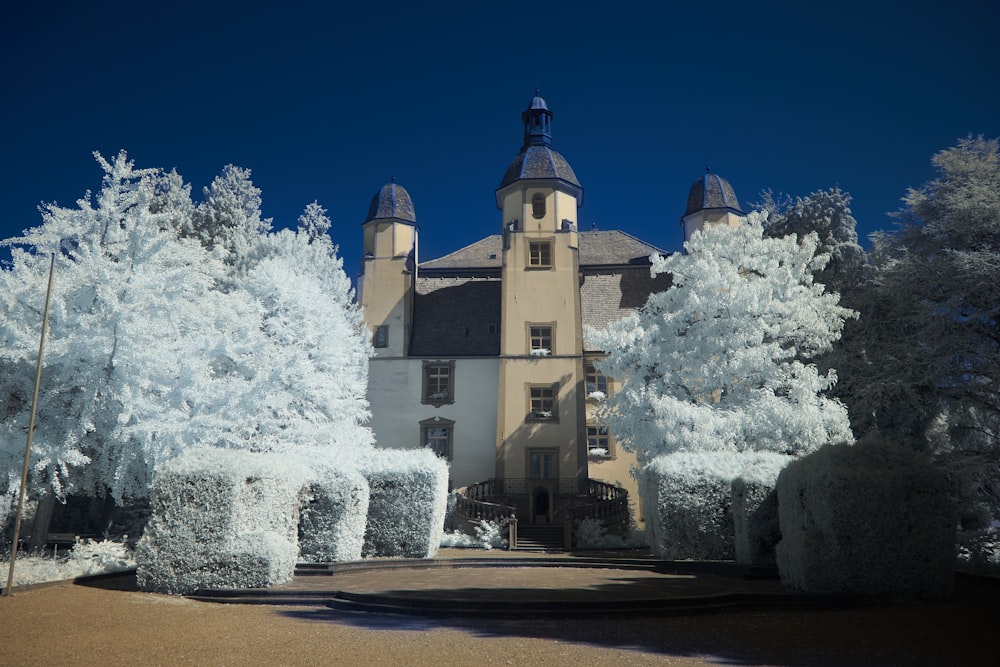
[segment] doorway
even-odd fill
[[[553,517],[555,491],[558,483],[558,449],[530,449],[528,453],[528,466],[530,495],[529,500],[530,507],[529,516],[530,523],[552,523]]]

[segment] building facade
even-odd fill
[[[376,440],[383,447],[430,447],[451,461],[451,485],[477,500],[513,508],[520,523],[562,524],[579,515],[579,508],[603,501],[625,502],[624,488],[633,517],[641,520],[641,506],[630,469],[635,457],[621,449],[595,416],[600,399],[615,391],[615,381],[599,374],[593,364],[604,352],[586,347],[585,327],[601,328],[642,306],[650,293],[668,288],[669,276],[649,277],[650,255],[664,251],[621,231],[579,231],[577,213],[585,193],[568,162],[551,146],[552,113],[537,93],[522,115],[524,134],[521,150],[507,168],[496,193],[500,232],[437,259],[417,263],[418,238],[414,205],[404,187],[392,182],[375,194],[364,225],[364,253],[357,293],[375,347],[369,370],[369,394]],[[701,225],[729,221],[742,212],[729,184],[711,173],[694,183],[682,223],[686,237]]]

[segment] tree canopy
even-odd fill
[[[204,203],[191,202],[190,189],[176,173],[136,168],[123,152],[111,160],[95,155],[105,175],[99,193],[81,198],[75,207],[42,206],[42,224],[2,243],[12,248],[12,264],[0,271],[0,470],[11,471],[11,478],[0,481],[0,494],[8,500],[19,485],[12,479],[22,460],[50,253],[57,253],[57,268],[31,464],[33,491],[64,497],[68,492],[110,493],[117,499],[146,495],[156,466],[194,444],[274,452],[297,446],[367,447],[371,444],[366,397],[368,344],[346,274],[326,231],[330,225],[318,203],[306,207],[304,230],[269,233],[270,222],[260,218],[260,192],[249,180],[249,171],[229,166],[207,191]]]
[[[621,379],[622,385],[603,405],[602,415],[615,435],[644,460],[675,451],[768,451],[789,454],[803,454],[831,441],[851,441],[845,406],[822,395],[837,380],[834,371],[822,374],[807,360],[830,349],[852,311],[838,305],[838,298],[813,280],[813,270],[823,267],[829,256],[816,254],[817,236],[764,238],[762,215],[752,213],[738,229],[712,225],[695,233],[686,245],[686,253],[653,258],[652,274],[670,273],[674,282],[668,290],[652,295],[639,312],[601,331],[588,331],[588,342],[609,353],[600,366],[604,373]]]

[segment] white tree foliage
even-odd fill
[[[115,499],[146,495],[157,466],[194,444],[275,452],[302,445],[365,449],[372,441],[365,398],[368,348],[341,261],[328,237],[288,232],[260,235],[259,194],[245,171],[228,167],[209,193],[210,201],[196,208],[181,177],[153,169],[136,169],[123,152],[111,161],[96,155],[106,175],[99,195],[81,198],[76,207],[43,206],[43,224],[3,243],[12,247],[12,265],[0,273],[0,472],[0,491],[8,500],[16,491],[26,434],[49,254],[59,253],[31,466],[34,493],[111,493]],[[222,237],[186,238],[186,233],[196,228]],[[212,209],[214,225],[205,225],[205,210]]]
[[[852,311],[838,305],[838,295],[826,293],[813,279],[813,271],[828,259],[816,254],[817,236],[763,238],[762,215],[752,213],[738,229],[715,225],[697,232],[686,245],[687,254],[653,258],[652,274],[669,273],[674,278],[671,289],[652,295],[640,311],[600,331],[588,331],[588,343],[608,351],[608,357],[599,364],[603,373],[623,379],[621,388],[602,404],[602,417],[620,441],[638,453],[641,462],[677,451],[765,451],[795,455],[809,452],[828,442],[852,441],[845,406],[822,395],[837,380],[834,371],[822,374],[805,360],[829,350]]]
[[[261,190],[252,184],[250,170],[228,164],[204,191],[205,200],[198,206],[194,214],[191,227],[204,244],[210,247],[221,246],[227,253],[227,262],[234,264],[247,255],[254,247],[259,239],[271,229],[272,220],[261,218]]]

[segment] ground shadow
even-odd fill
[[[539,639],[636,652],[686,657],[728,665],[812,665],[821,666],[950,665],[1000,664],[1000,648],[992,638],[1000,625],[999,582],[959,578],[954,597],[946,601],[915,604],[883,604],[826,609],[816,608],[700,610],[696,613],[571,618],[533,615],[528,604],[519,618],[429,617],[302,608],[282,610],[283,615],[313,623],[333,623],[381,631],[426,632],[445,627],[482,638]],[[485,596],[489,599],[512,599],[532,593],[527,589],[507,588],[501,589],[467,588],[454,591],[459,597]],[[606,587],[608,594],[618,595],[633,584],[626,579]],[[413,591],[383,591],[387,595],[409,595]],[[565,589],[558,594],[572,597],[574,591]]]

